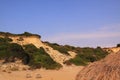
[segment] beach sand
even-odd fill
[[[1,70],[0,75],[0,80],[75,80],[75,78],[78,73],[83,67],[84,66],[66,66],[68,67],[64,67],[59,70],[49,70],[41,69],[33,70],[19,71],[11,71],[11,73],[6,72],[2,72]],[[40,77],[41,75],[41,79]]]

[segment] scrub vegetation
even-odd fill
[[[77,55],[75,58],[74,58],[64,62],[66,64],[71,65],[69,64],[82,65],[86,65],[91,62],[97,61],[103,58],[107,55],[108,55],[108,52],[107,52],[100,47],[94,48],[87,47],[83,48],[71,46],[70,45],[66,45],[62,46],[64,45],[60,45],[56,43],[43,42],[46,44],[50,46],[54,49],[57,50],[62,53],[69,55],[68,51],[72,51],[78,54]]]
[[[40,36],[36,34],[32,34],[28,32],[24,32],[23,34],[14,34],[6,32],[0,32],[0,35],[4,36],[4,38],[0,37],[0,60],[4,59],[5,64],[7,62],[15,62],[17,58],[18,59],[22,60],[23,64],[29,65],[32,69],[37,68],[55,69],[58,69],[63,66],[62,65],[54,61],[48,54],[44,49],[43,47],[37,48],[34,44],[20,45],[16,43],[12,43],[12,39],[8,37],[11,36],[37,36],[41,37]],[[74,58],[64,62],[64,64],[71,65],[71,64],[80,65],[87,65],[87,64],[92,62],[97,61],[103,58],[107,55],[108,55],[108,53],[100,47],[95,48],[85,47],[84,48],[71,46],[69,45],[60,45],[56,43],[43,42],[44,44],[49,46],[53,48],[53,49],[58,51],[62,53],[62,54],[69,55],[68,51],[72,51],[76,53],[77,54]],[[118,48],[120,45],[118,44],[117,45]],[[24,39],[20,39],[20,41],[22,40]]]
[[[28,32],[25,32],[21,34],[14,34],[7,32],[0,32],[0,35],[7,37],[10,36],[26,36],[27,37],[32,36],[36,36],[40,38],[41,38],[41,36],[37,34],[33,34]]]

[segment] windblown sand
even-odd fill
[[[5,72],[0,72],[0,80],[75,80],[75,78],[77,74],[83,67],[81,66],[70,66],[68,67],[63,67],[62,69],[58,70],[49,70],[41,69],[30,71],[32,70],[22,71],[12,71],[11,73]],[[37,75],[41,75],[41,79],[39,76]]]

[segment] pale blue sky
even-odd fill
[[[26,31],[34,33],[39,34],[42,36],[42,40],[45,41],[56,42],[62,44],[66,44],[83,47],[87,46],[91,47],[102,46],[108,47],[106,46],[114,46],[118,43],[120,43],[120,0],[0,0],[0,31],[15,33],[22,33]]]

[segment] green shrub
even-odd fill
[[[0,44],[3,43],[8,43],[12,41],[12,39],[10,38],[5,37],[5,38],[0,37]]]
[[[29,55],[25,53],[25,52],[21,45],[19,45],[15,43],[9,43],[5,42],[7,43],[3,42],[5,43],[0,44],[0,59],[4,59],[6,63],[7,62],[14,62],[16,58],[19,59],[21,59],[25,65],[26,64],[29,62]]]
[[[91,48],[88,47],[84,48],[76,48],[75,51],[77,54],[78,55],[74,58],[67,61],[70,63],[72,63],[76,65],[85,65],[89,63],[89,62],[93,62],[99,60],[103,58],[107,55],[108,55],[108,53],[99,47],[95,48]],[[65,61],[65,63],[66,63],[66,62]]]
[[[36,36],[40,38],[41,38],[41,36],[36,34],[28,33],[30,32],[25,32],[21,34],[14,34],[7,32],[0,32],[0,35],[2,35],[6,37],[13,36],[28,36],[26,37],[31,36]]]
[[[67,49],[63,46],[56,43],[55,43],[43,42],[45,43],[49,46],[56,50],[57,50],[62,53],[68,55],[69,55],[68,50],[69,49]]]
[[[87,61],[84,59],[79,55],[78,54],[75,58],[71,59],[66,62],[67,64],[69,61],[69,64],[72,63],[78,66],[81,65],[85,66],[86,64],[87,66]]]
[[[54,61],[53,60],[48,54],[49,53],[45,53],[47,52],[43,49],[45,48],[40,47],[39,49],[34,46],[35,45],[30,44],[28,45],[24,45],[25,50],[30,56],[30,60],[29,65],[33,68],[41,68],[42,67],[48,69],[54,69],[62,67],[61,66],[61,65],[57,63]]]

